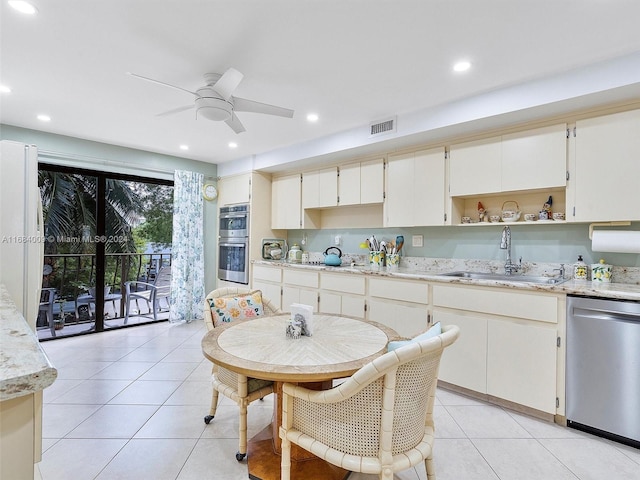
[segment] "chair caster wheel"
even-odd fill
[[[214,417],[213,415],[208,415],[204,417],[204,420],[205,424],[209,424],[210,422]]]
[[[237,461],[239,462],[243,460],[246,456],[246,453],[242,454],[244,453],[237,452],[235,455]]]

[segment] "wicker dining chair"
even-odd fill
[[[357,371],[343,383],[329,390],[315,391],[288,383],[283,384],[282,425],[279,432],[282,440],[281,480],[289,480],[291,471],[291,442],[297,445],[330,463],[350,471],[379,475],[379,480],[392,480],[395,472],[410,468],[424,461],[428,480],[435,480],[432,449],[434,438],[433,410],[439,364],[443,350],[459,337],[458,326],[446,326],[440,335],[424,340],[410,342],[377,358]]]
[[[237,403],[239,407],[239,448],[235,458],[240,462],[245,458],[247,450],[247,410],[250,403],[267,395],[274,392],[273,382],[250,378],[214,364],[212,370],[212,377],[213,391],[209,415],[204,417],[204,421],[207,425],[215,416],[217,408],[219,392]],[[214,301],[218,298],[240,298],[253,292],[249,289],[236,287],[226,287],[214,290],[207,295],[204,302],[204,320],[208,331],[215,327],[210,300]],[[263,315],[274,315],[284,313],[264,296],[262,300]]]

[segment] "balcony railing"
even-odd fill
[[[92,312],[79,308],[78,297],[86,296],[95,285],[96,261],[96,254],[46,254],[44,258],[43,279],[43,288],[54,288],[56,292],[56,305],[55,310],[56,316],[64,318],[65,324],[74,323],[87,323],[95,320],[92,316]],[[112,294],[124,294],[125,288],[125,282],[135,280],[153,283],[160,268],[171,265],[172,257],[170,253],[120,253],[105,255],[105,274],[104,283],[110,290]],[[124,301],[113,302],[113,307],[108,312],[109,318],[120,318],[124,316]],[[38,323],[42,328],[44,319],[40,318]]]

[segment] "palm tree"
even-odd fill
[[[95,253],[95,242],[87,241],[64,241],[64,239],[78,239],[95,238],[96,232],[97,178],[88,175],[39,170],[39,182],[43,203],[44,223],[46,228],[45,236],[55,241],[47,241],[45,249],[47,253]],[[106,243],[106,251],[112,253],[135,252],[135,245],[132,233],[132,227],[142,217],[143,208],[140,196],[129,186],[129,182],[117,179],[107,179],[105,211],[106,235],[111,241]]]

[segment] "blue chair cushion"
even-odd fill
[[[412,339],[400,341],[395,341],[389,342],[388,347],[388,351],[392,351],[397,349],[410,343],[418,342],[440,335],[442,332],[441,323],[437,321],[430,329],[425,332],[420,334]]]

